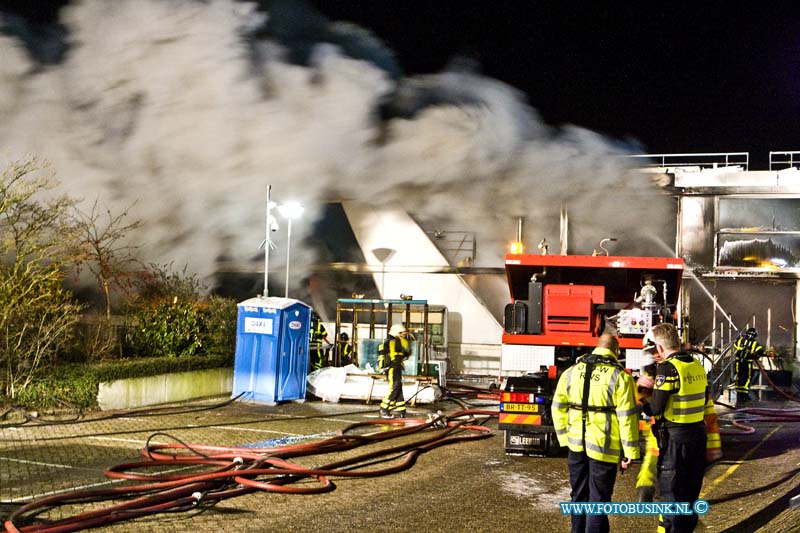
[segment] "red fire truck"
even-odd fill
[[[645,360],[642,350],[642,338],[648,329],[657,323],[678,321],[678,299],[684,264],[681,258],[648,257],[542,255],[508,254],[504,262],[512,301],[506,306],[502,342],[501,369],[506,378],[501,395],[499,427],[505,431],[505,451],[510,454],[545,454],[558,449],[550,413],[550,407],[558,376],[580,356],[592,350],[602,332],[610,332],[618,337],[625,367],[637,372]]]

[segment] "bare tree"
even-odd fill
[[[118,214],[113,214],[110,209],[100,207],[97,199],[88,213],[76,209],[74,218],[84,250],[81,265],[85,265],[94,276],[104,297],[106,318],[111,319],[111,294],[113,288],[128,289],[131,269],[140,262],[136,258],[137,246],[128,244],[126,240],[130,233],[141,226],[141,221],[125,222],[133,204]]]

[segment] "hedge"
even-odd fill
[[[156,357],[114,360],[97,363],[70,363],[51,367],[45,376],[20,392],[13,402],[15,406],[30,409],[62,409],[70,407],[82,410],[97,407],[97,397],[100,383],[122,379],[146,377],[169,373],[233,367],[233,354],[184,357]]]

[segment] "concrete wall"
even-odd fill
[[[197,371],[173,373],[143,378],[124,379],[100,384],[98,395],[98,403],[101,410],[110,410],[134,408],[173,402],[183,401],[197,398],[227,394],[231,394],[233,382],[233,368],[221,368]]]

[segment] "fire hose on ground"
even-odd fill
[[[481,424],[498,413],[490,410],[471,409],[422,419],[404,419],[369,421],[351,424],[334,436],[315,442],[267,448],[247,448],[178,444],[147,444],[143,450],[146,460],[118,465],[105,470],[105,475],[111,478],[145,483],[131,486],[77,491],[39,499],[17,509],[3,524],[7,533],[64,533],[166,512],[179,512],[193,510],[233,497],[257,491],[298,494],[315,494],[335,490],[331,477],[379,477],[409,469],[421,454],[444,445],[490,437],[494,433]],[[309,468],[290,462],[291,458],[347,451],[358,447],[416,434],[427,430],[435,431],[415,440],[372,451],[321,466]],[[37,523],[33,521],[37,515],[52,509],[101,501],[121,499],[125,501],[94,510],[81,512],[62,519]],[[135,471],[166,467],[207,468],[204,472],[145,474]],[[357,433],[372,426],[394,426],[387,430],[370,433]],[[391,466],[376,469],[375,465],[394,460]],[[315,480],[313,485],[296,486],[299,481]],[[480,423],[475,417],[487,417]]]

